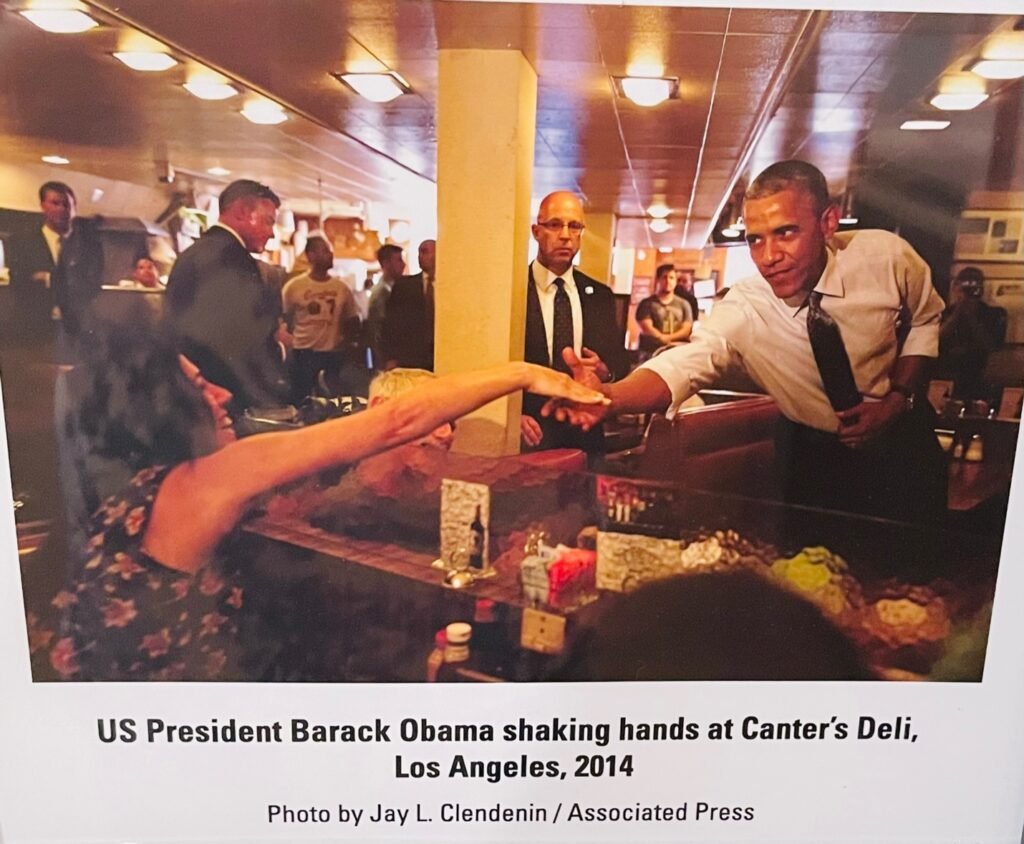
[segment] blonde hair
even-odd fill
[[[385,400],[398,396],[429,380],[434,380],[437,376],[428,370],[413,368],[396,368],[381,373],[375,377],[369,385],[368,398],[372,402],[376,399]]]

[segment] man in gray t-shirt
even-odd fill
[[[662,264],[657,269],[654,284],[654,294],[641,301],[637,309],[636,318],[641,330],[639,342],[640,348],[648,356],[664,346],[688,340],[692,331],[694,315],[688,302],[674,293],[677,278],[677,274],[672,264]]]

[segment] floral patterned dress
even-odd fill
[[[171,467],[156,467],[137,472],[121,495],[108,498],[92,518],[91,537],[69,585],[53,601],[66,615],[59,635],[53,638],[49,662],[62,678],[70,680],[195,680],[238,679],[238,635],[244,596],[238,573],[219,559],[190,575],[167,567],[147,556],[140,548],[157,490]]]

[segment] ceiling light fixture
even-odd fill
[[[950,120],[912,119],[903,122],[900,126],[900,130],[911,131],[937,131],[946,129],[950,124]]]
[[[253,123],[263,125],[276,125],[287,120],[288,116],[280,105],[273,101],[261,98],[252,100],[246,103],[240,112],[246,119]]]
[[[229,175],[231,171],[225,168],[219,166],[215,166],[207,169],[207,174],[218,177],[223,177]]]
[[[365,99],[377,103],[384,103],[389,102],[411,91],[411,87],[400,75],[393,71],[376,73],[332,73],[331,76],[343,83]]]
[[[652,107],[678,95],[679,85],[679,79],[675,77],[647,77],[628,76],[624,77],[613,77],[614,82],[621,94],[637,105],[644,107]]]
[[[144,72],[158,72],[167,70],[177,65],[178,61],[168,54],[161,52],[143,52],[114,52],[113,56],[131,69]]]
[[[1006,80],[1024,77],[1024,59],[979,59],[972,64],[966,69],[983,78],[993,80]]]
[[[658,252],[664,254],[670,254],[674,251],[673,247],[659,247]]]
[[[738,238],[743,235],[743,231],[737,225],[733,224],[723,229],[722,228],[721,233],[724,237],[731,238]]]
[[[81,11],[70,9],[27,9],[19,11],[21,15],[39,28],[52,33],[68,34],[84,32],[98,26],[98,21]]]
[[[183,86],[187,91],[198,98],[205,100],[223,100],[235,96],[238,92],[236,88],[228,83],[214,78],[200,77],[188,81]]]
[[[41,160],[46,163],[56,165],[66,165],[70,163],[70,160],[62,156],[56,155],[46,155],[41,157]]]
[[[964,91],[960,92],[954,92],[940,93],[933,96],[930,101],[931,105],[939,109],[949,111],[964,111],[973,109],[988,99],[988,94],[983,92],[973,92]]]
[[[664,219],[669,215],[671,210],[667,205],[662,202],[655,202],[646,209],[649,216],[658,219]]]
[[[671,229],[671,224],[665,219],[653,219],[647,224],[652,232],[659,234],[665,233]]]

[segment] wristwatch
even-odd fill
[[[891,386],[890,390],[903,396],[905,400],[905,405],[907,410],[914,410],[915,400],[914,391],[907,386],[893,383]]]

